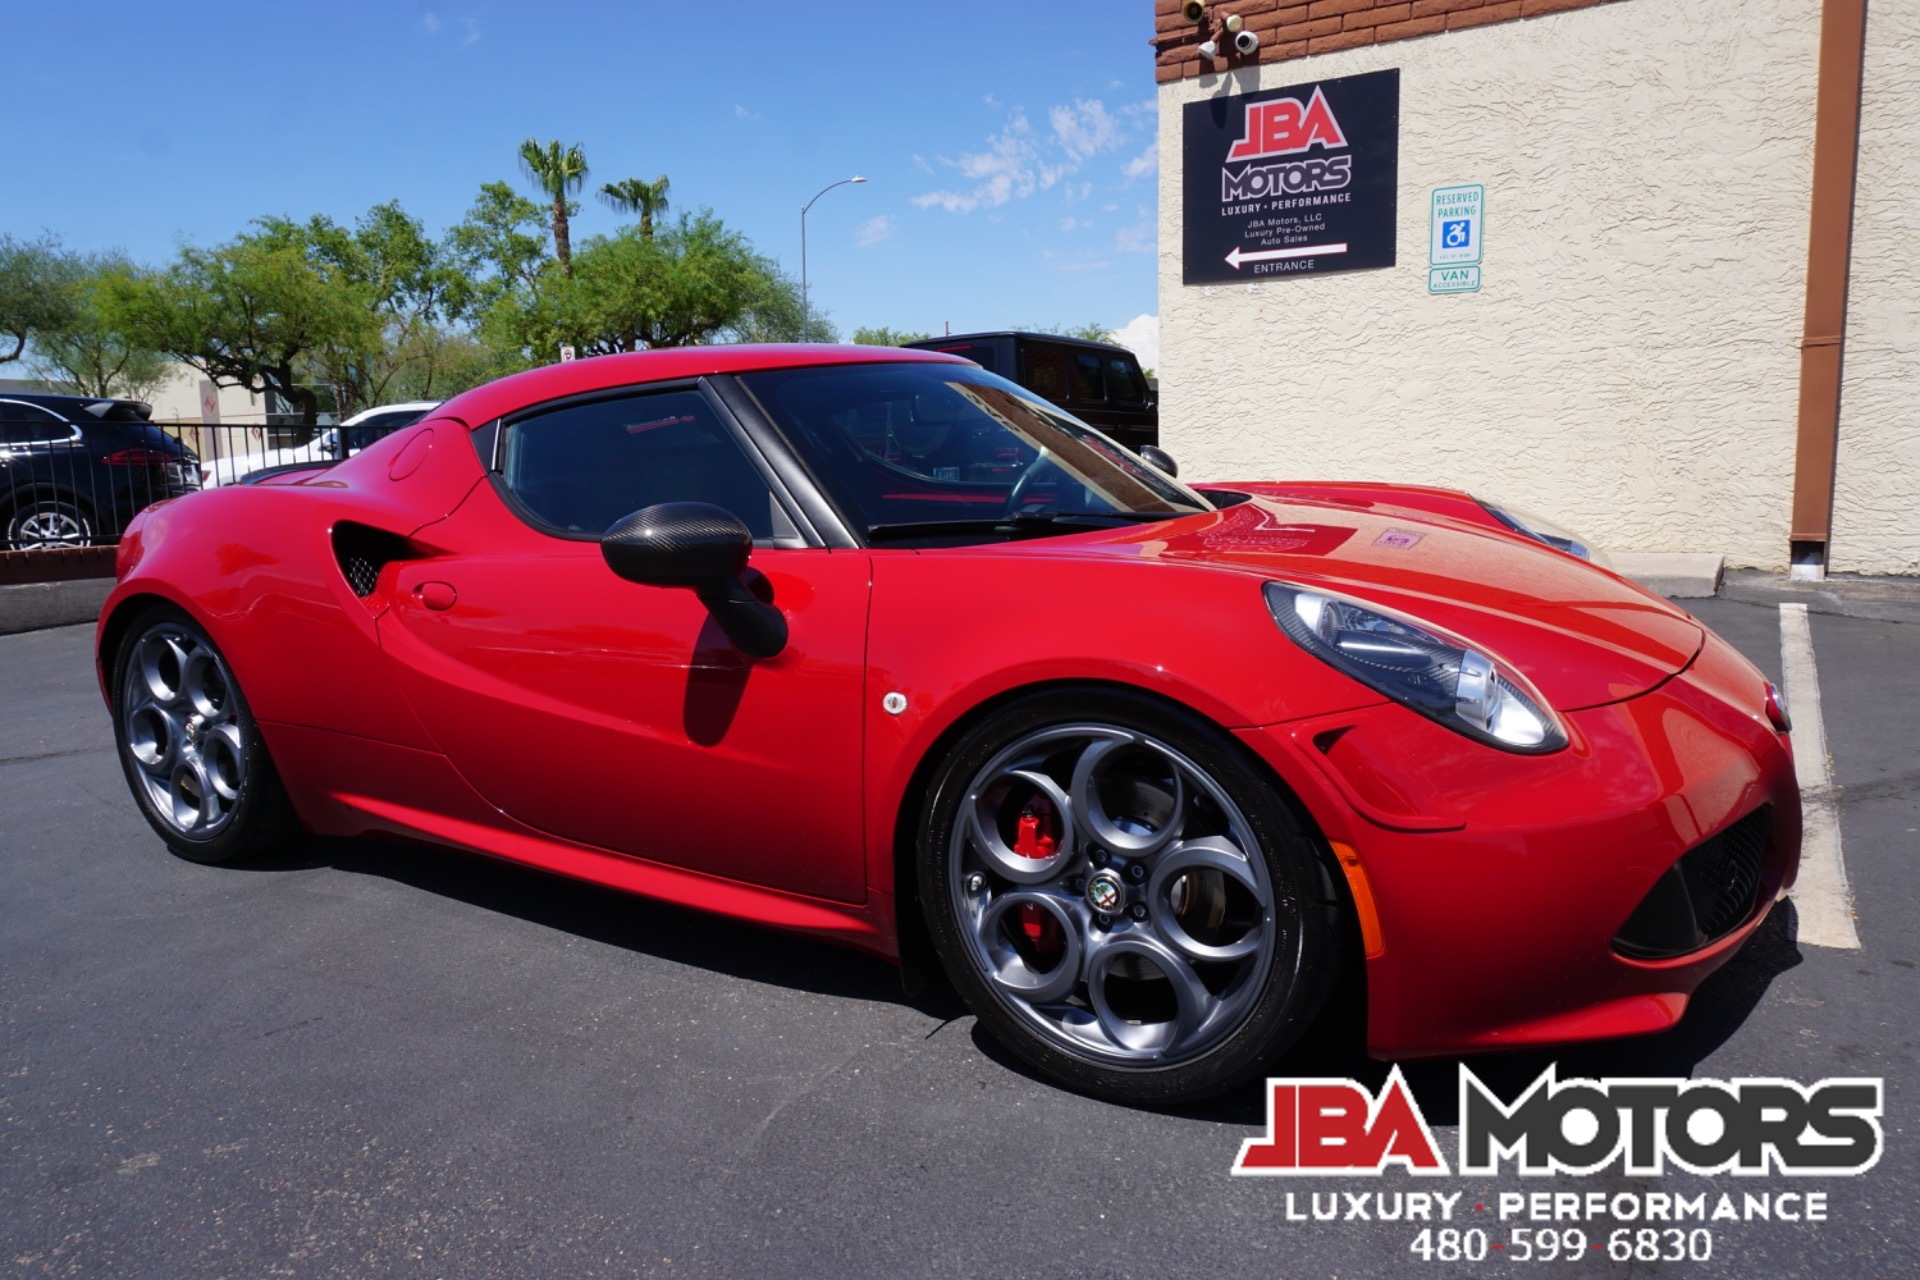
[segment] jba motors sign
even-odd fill
[[[1186,104],[1183,121],[1183,283],[1210,284],[1394,265],[1399,91],[1399,71],[1395,69]]]

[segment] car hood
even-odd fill
[[[1705,632],[1682,609],[1605,569],[1512,535],[1403,509],[1384,514],[1331,503],[1277,500],[1258,496],[1219,511],[1072,540],[1071,548],[1049,539],[1055,549],[1072,554],[1143,557],[1280,580],[1352,597],[1439,627],[1515,666],[1557,709],[1568,711],[1618,701],[1647,691],[1686,667],[1700,650]]]

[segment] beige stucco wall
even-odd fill
[[[1161,87],[1162,436],[1188,476],[1201,479],[1279,477],[1369,478],[1459,486],[1549,515],[1614,550],[1724,551],[1730,565],[1786,566],[1817,63],[1819,0],[1631,0],[1604,6],[1172,83]],[[1402,69],[1398,264],[1395,268],[1202,288],[1181,285],[1181,105],[1193,100],[1390,67]],[[1482,291],[1430,297],[1426,293],[1430,189],[1475,181],[1487,186]]]
[[[1869,0],[1861,127],[1830,569],[1841,572],[1920,574],[1920,5],[1910,0]]]
[[[202,418],[200,391],[205,375],[185,364],[176,362],[170,365],[166,379],[145,397],[153,408],[152,419],[163,422],[200,422]],[[221,421],[225,423],[259,424],[265,421],[265,405],[261,397],[242,388],[223,387],[218,390]]]

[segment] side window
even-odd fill
[[[1138,405],[1144,402],[1144,385],[1132,361],[1124,357],[1110,357],[1107,361],[1107,387],[1111,398],[1116,402],[1131,405]]]
[[[759,540],[774,536],[774,499],[765,482],[698,391],[680,390],[594,401],[540,413],[508,424],[501,481],[541,522],[565,532],[597,536],[628,513],[659,503],[679,501],[706,502],[734,513]]]
[[[71,441],[74,437],[73,427],[57,416],[36,406],[15,402],[0,402],[0,444],[39,444]]]
[[[1061,404],[1070,397],[1072,374],[1070,357],[1067,349],[1047,344],[1034,344],[1024,348],[1023,361],[1026,372],[1023,384],[1046,400]]]
[[[1081,353],[1076,355],[1074,365],[1074,398],[1079,401],[1104,401],[1106,397],[1102,376],[1102,357],[1093,353]]]

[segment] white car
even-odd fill
[[[356,453],[393,431],[419,420],[439,405],[441,401],[414,401],[380,406],[362,411],[304,445],[211,458],[202,465],[202,487],[217,487],[235,482],[254,472],[273,467],[310,462],[331,461]],[[343,456],[340,443],[344,434],[347,446]]]

